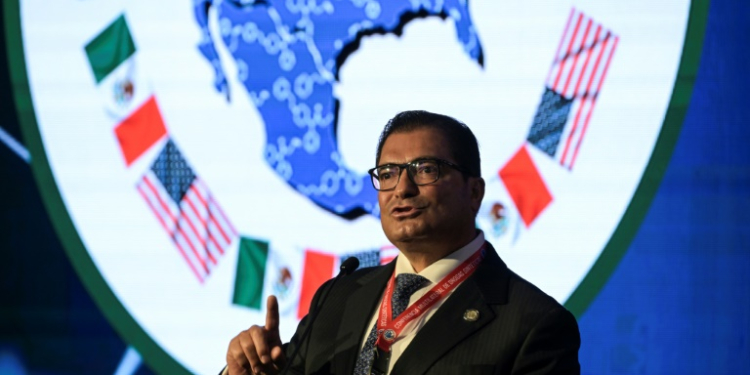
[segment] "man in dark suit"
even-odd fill
[[[356,374],[579,374],[578,352],[580,340],[577,324],[573,316],[552,298],[508,269],[492,247],[475,227],[475,218],[484,195],[484,182],[480,174],[480,159],[476,139],[468,127],[452,118],[423,111],[401,112],[387,124],[379,141],[375,167],[370,171],[379,199],[382,227],[387,237],[400,251],[400,255],[388,265],[360,270],[321,287],[312,302],[311,309],[320,308],[316,320],[303,319],[290,343],[282,346],[278,329],[278,306],[275,297],[269,297],[266,325],[252,327],[240,333],[229,343],[226,374],[278,373],[286,364],[288,355],[299,346],[299,354],[290,365],[290,373],[311,374]],[[322,291],[328,290],[329,296],[319,308]],[[299,336],[311,325],[308,337],[303,342]]]

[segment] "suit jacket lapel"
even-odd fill
[[[333,366],[335,374],[352,374],[359,354],[361,344],[364,339],[364,335],[371,329],[368,325],[376,307],[379,303],[389,277],[393,274],[395,266],[395,259],[385,266],[371,272],[357,281],[360,286],[347,301],[342,317],[342,321],[337,336],[337,348]]]
[[[418,333],[398,360],[390,375],[398,375],[405,374],[412,375],[425,373],[436,361],[452,348],[494,319],[495,315],[489,305],[506,303],[508,286],[509,272],[490,244],[483,261],[472,276],[459,286],[430,319]],[[479,313],[479,317],[475,322],[468,321],[463,318],[465,312],[470,309],[476,309]]]

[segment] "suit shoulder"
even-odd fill
[[[388,266],[386,265],[380,265],[376,266],[373,266],[369,267],[359,268],[353,272],[350,276],[350,277],[355,278],[360,278],[365,276],[373,272],[375,272],[379,270],[383,270]]]
[[[346,277],[347,281],[351,283],[361,284],[366,283],[375,278],[382,276],[386,273],[390,275],[393,271],[393,267],[389,265],[380,265],[376,266],[361,268],[356,270],[350,275]]]
[[[369,280],[375,276],[387,271],[388,265],[383,265],[379,266],[375,266],[371,267],[360,268],[356,270],[351,274],[341,278],[337,283],[336,288],[342,288],[347,290],[367,282]],[[333,281],[333,279],[328,281],[329,283]]]
[[[553,310],[563,310],[567,311],[559,302],[530,282],[509,269],[510,274],[509,278],[508,293],[509,304],[517,306],[528,312],[547,313]]]

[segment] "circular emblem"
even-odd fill
[[[375,146],[385,122],[400,110],[423,109],[453,116],[469,125],[479,140],[486,191],[476,222],[510,268],[580,315],[603,284],[635,232],[653,193],[641,181],[658,181],[670,154],[654,150],[670,150],[679,131],[682,106],[669,107],[675,82],[690,82],[692,75],[677,68],[696,66],[682,50],[691,43],[688,23],[705,18],[686,0],[655,6],[648,0],[631,0],[625,10],[613,1],[505,2],[491,0],[282,2],[224,1],[152,1],[104,2],[17,0],[21,12],[6,34],[24,48],[9,53],[14,76],[26,77],[27,90],[19,90],[18,103],[31,103],[33,115],[21,116],[45,202],[76,270],[120,334],[135,346],[152,368],[163,373],[215,373],[224,359],[228,337],[263,320],[267,295],[278,295],[282,337],[288,340],[307,311],[317,288],[336,273],[342,260],[355,255],[363,268],[389,262],[397,252],[382,233],[377,196],[365,171],[375,165]]]
[[[396,334],[394,330],[390,329],[386,330],[385,330],[383,334],[383,338],[388,341],[392,341],[395,340],[396,336]]]
[[[471,322],[477,321],[480,315],[478,310],[474,309],[470,309],[466,310],[462,318],[466,321]]]

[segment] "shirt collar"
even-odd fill
[[[421,271],[418,274],[428,279],[431,283],[435,284],[441,280],[453,270],[477,251],[484,243],[485,239],[482,231],[478,231],[477,236],[471,242],[432,264]],[[398,275],[404,273],[415,273],[413,268],[405,256],[398,256],[396,261],[395,274]]]

